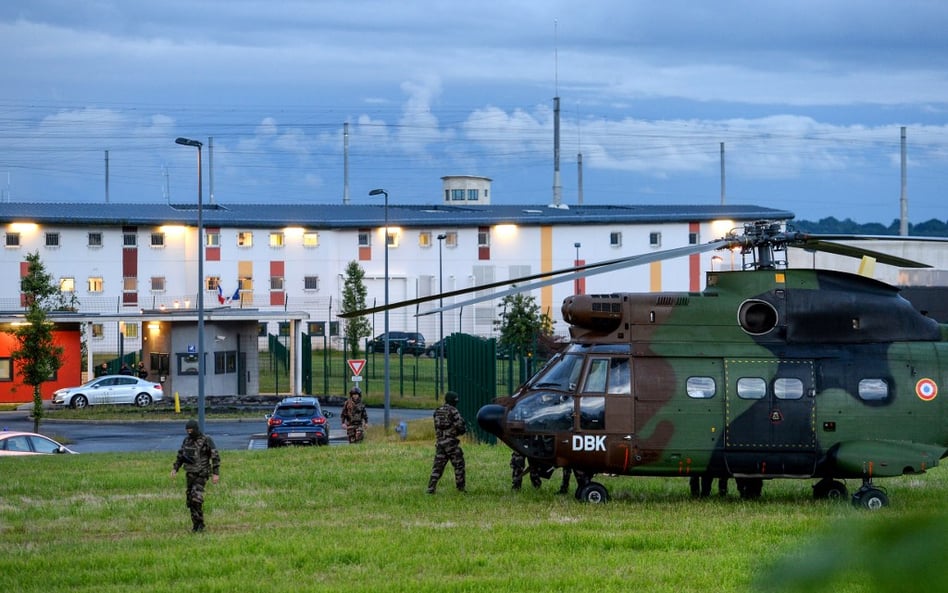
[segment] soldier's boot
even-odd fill
[[[437,481],[431,480],[430,480],[427,488],[426,491],[427,494],[435,494]]]
[[[458,491],[463,492],[467,491],[466,490],[466,485],[464,481],[456,483],[456,487]]]

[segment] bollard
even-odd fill
[[[396,426],[395,430],[400,436],[403,441],[407,438],[407,426],[406,422],[402,421]]]
[[[178,392],[176,391],[174,394],[174,409],[176,414],[180,414],[181,409],[180,406],[180,401]]]

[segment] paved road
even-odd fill
[[[70,448],[80,453],[149,451],[177,451],[185,434],[184,427],[185,417],[178,422],[99,422],[43,421],[40,431],[49,436],[68,440]],[[207,414],[206,432],[213,437],[220,450],[233,450],[255,448],[266,448],[264,415],[261,411],[260,420],[215,420],[212,414]],[[27,412],[22,410],[13,412],[0,412],[0,429],[32,431],[33,423]],[[347,441],[339,419],[340,407],[326,406],[324,411],[333,413],[329,419],[331,444],[343,444]],[[390,413],[390,426],[395,427],[399,422],[431,417],[432,411],[392,409]],[[369,422],[373,425],[381,425],[384,421],[384,410],[369,408]]]

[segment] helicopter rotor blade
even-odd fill
[[[725,239],[708,243],[677,248],[641,255],[632,256],[557,270],[445,292],[407,300],[339,314],[339,318],[350,318],[457,296],[461,296],[490,289],[511,286],[505,290],[484,295],[416,314],[422,316],[446,310],[455,309],[472,304],[538,288],[571,280],[653,262],[729,247],[733,242]],[[527,284],[517,284],[523,282]]]
[[[843,236],[815,235],[804,238],[800,247],[809,252],[819,251],[854,258],[860,258],[864,256],[872,257],[881,263],[904,268],[931,268],[931,265],[865,248],[836,242],[841,239],[857,241],[880,240],[884,239],[893,240],[895,237],[857,236]],[[944,238],[911,238],[915,240],[920,240],[930,239],[934,241],[944,241]]]

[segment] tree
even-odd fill
[[[365,308],[367,292],[364,282],[365,270],[354,260],[349,262],[345,272],[342,301],[342,313],[349,312]],[[370,336],[371,330],[368,320],[363,316],[345,319],[344,333],[349,344],[351,357],[358,358],[360,350],[360,339]]]
[[[75,310],[77,304],[74,294],[68,296],[61,292],[41,262],[39,254],[35,252],[26,256],[28,267],[27,275],[21,279],[21,290],[26,307],[25,319],[26,323],[12,330],[19,346],[11,355],[15,365],[15,369],[22,377],[23,383],[33,387],[33,404],[34,432],[38,432],[43,413],[41,385],[52,377],[62,365],[63,348],[55,344],[53,337],[53,326],[48,320],[48,313],[52,310]]]
[[[549,315],[541,312],[540,307],[536,303],[534,297],[521,293],[505,296],[499,305],[502,311],[499,319],[494,321],[495,326],[499,328],[500,334],[500,345],[513,355],[531,356],[537,353],[537,349],[541,343],[551,341],[553,322]]]

